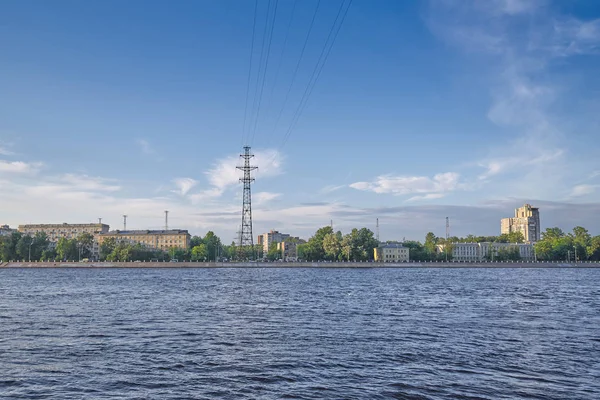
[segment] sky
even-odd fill
[[[272,229],[306,238],[332,221],[335,231],[366,227],[375,232],[378,218],[381,240],[423,239],[428,230],[443,237],[448,216],[452,235],[499,235],[500,218],[512,216],[515,208],[527,202],[540,208],[542,228],[583,226],[600,235],[600,2],[581,0],[398,1],[392,0],[285,0],[79,1],[5,0],[0,3],[0,224],[104,222],[120,230],[126,213],[128,229],[162,229],[165,210],[169,210],[169,228],[186,229],[201,236],[211,229],[227,244],[235,239],[241,223],[242,193],[239,166],[244,144],[250,146],[257,169],[252,189],[254,236]]]

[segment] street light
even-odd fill
[[[34,242],[32,241],[34,240],[32,240],[29,245],[29,262],[31,262],[31,248]]]

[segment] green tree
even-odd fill
[[[325,253],[325,257],[327,260],[336,261],[340,259],[342,247],[342,235],[339,231],[336,233],[330,233],[326,235],[323,240],[323,248]]]
[[[29,261],[30,247],[33,247],[33,239],[30,235],[25,235],[21,237],[17,243],[16,250],[18,258],[22,260],[26,260]]]
[[[17,252],[17,245],[23,235],[19,232],[12,232],[11,235],[2,238],[2,246],[0,249],[0,258],[5,261],[17,260],[18,257]]]
[[[94,239],[93,235],[89,233],[82,233],[77,236],[76,240],[76,244],[78,251],[78,257],[82,258],[89,258],[92,256]]]
[[[117,245],[116,240],[114,237],[104,239],[100,246],[100,259],[102,260],[106,260],[113,261],[115,260],[109,260],[110,255],[112,254]]]
[[[74,260],[78,258],[77,242],[76,239],[68,239],[63,237],[58,240],[56,248],[56,252],[61,260]]]
[[[207,259],[208,253],[205,244],[201,243],[192,248],[192,260],[197,261],[204,261]]]
[[[277,245],[277,243],[272,243],[269,247],[269,251],[267,252],[266,257],[269,261],[274,261],[278,260],[282,258],[282,254],[281,250],[278,250]]]
[[[323,242],[326,235],[333,233],[333,229],[329,226],[325,226],[317,230],[315,234],[308,241],[304,246],[302,246],[303,259],[314,261],[325,260],[325,251],[323,247]]]
[[[37,232],[33,238],[32,255],[32,259],[38,260],[47,259],[49,258],[44,258],[44,253],[47,257],[55,253],[52,251],[46,253],[50,248],[50,242],[45,232]]]

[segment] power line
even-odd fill
[[[292,9],[288,23],[285,36],[282,47],[282,51],[280,56],[278,65],[275,74],[272,87],[269,96],[268,105],[270,106],[278,79],[282,64],[289,37],[289,35],[294,17],[298,0],[294,0]]]
[[[262,100],[268,66],[273,35],[279,0],[275,0],[275,6],[269,35],[268,44],[266,55],[265,65],[264,66],[262,80],[260,92],[258,99],[258,107],[254,123],[254,126],[252,136],[250,143],[252,143],[254,139],[256,133],[258,121],[259,119]],[[269,15],[267,10],[267,25]]]
[[[284,137],[281,147],[283,147],[289,138],[307,104],[309,98],[317,82],[329,56],[349,10],[353,0],[349,0],[348,5],[345,10],[334,34],[333,34],[337,22],[342,12],[345,0],[343,0],[337,14],[322,51],[316,64],[308,84],[302,97],[298,107],[292,119],[292,121]],[[328,48],[327,45],[332,34],[334,35]]]
[[[256,77],[256,81],[254,87],[254,91],[249,129],[247,137],[249,141],[253,125],[253,119],[256,115],[257,106],[258,102],[258,92],[259,84],[262,72],[262,67],[265,54],[265,50],[269,21],[270,12],[272,0],[268,1],[267,9],[264,26],[262,37],[262,41],[259,61],[258,70]],[[248,143],[245,144],[248,145]]]
[[[291,82],[283,102],[275,122],[273,130],[273,134],[275,132],[278,124],[286,105],[293,86],[302,60],[305,52],[310,35],[312,31],[317,14],[320,4],[320,0],[319,0],[313,14],[311,22],[306,36],[304,42],[300,55],[293,74]]]
[[[252,40],[250,55],[250,60],[248,73],[247,84],[246,98],[245,102],[244,119],[242,129],[242,145],[244,145],[245,137],[246,124],[247,118],[248,102],[250,87],[251,76],[253,55],[254,49],[255,36],[257,15],[258,5],[258,0],[255,0],[254,17],[253,21]]]

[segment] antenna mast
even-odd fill
[[[378,243],[380,242],[379,227],[379,220],[377,217],[376,222],[376,239],[378,242]]]
[[[124,229],[122,230],[126,231],[127,230],[126,228],[127,224],[126,226],[127,219],[127,215],[123,215],[124,223]]]
[[[169,211],[167,210],[164,211],[165,215],[165,231],[168,231],[168,215]]]

